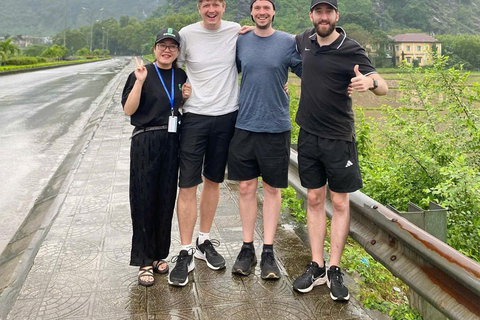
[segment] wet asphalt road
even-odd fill
[[[1,253],[32,207],[34,202],[70,149],[75,140],[83,131],[85,125],[98,104],[109,81],[129,62],[131,58],[114,58],[110,60],[32,72],[0,76],[0,221],[0,251]]]

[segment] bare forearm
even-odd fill
[[[378,86],[376,89],[371,90],[374,94],[378,96],[385,95],[388,93],[388,86],[385,80],[378,74],[372,74],[368,77],[374,78],[377,80]]]
[[[143,82],[138,81],[137,79],[128,97],[124,106],[124,113],[129,116],[135,113],[138,108],[140,101],[141,94],[141,90],[143,85]]]

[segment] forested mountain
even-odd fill
[[[117,19],[123,15],[143,20],[148,17],[160,18],[173,13],[191,14],[195,12],[196,0],[167,0],[168,3],[161,4],[164,0],[37,0],[2,0],[0,6],[0,36],[26,34],[36,36],[55,35],[66,28],[74,29],[84,25],[90,25],[97,20],[112,18]],[[368,32],[379,30],[389,33],[393,30],[415,29],[417,31],[437,34],[480,33],[480,0],[339,0],[340,25],[351,24],[359,25]],[[299,32],[311,25],[308,16],[309,0],[275,0],[277,12],[275,23],[276,28],[293,33]],[[249,17],[250,0],[227,0],[226,19],[247,22]]]
[[[386,32],[396,29],[416,29],[423,32],[439,34],[474,33],[480,33],[480,0],[359,0],[339,0],[340,24],[354,23],[361,26],[368,31],[379,29]],[[291,32],[298,32],[305,26],[312,25],[308,19],[308,11],[310,4],[310,0],[274,0],[277,11],[276,20],[276,27]],[[249,10],[250,0],[226,0],[227,4],[226,17],[237,21],[249,16]],[[171,0],[170,5],[180,11],[193,8],[195,1],[190,0]]]
[[[51,36],[67,28],[73,29],[85,25],[91,24],[95,21],[110,18],[114,18],[118,19],[121,15],[127,15],[142,20],[149,16],[153,10],[157,8],[164,0],[90,0],[0,0],[0,37],[6,34],[11,35]]]

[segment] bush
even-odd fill
[[[400,210],[405,210],[409,201],[426,208],[431,200],[448,209],[447,232],[447,244],[475,260],[480,262],[480,251],[477,245],[480,241],[480,111],[478,104],[480,99],[480,86],[477,82],[470,86],[466,83],[469,74],[453,68],[446,69],[447,57],[436,58],[434,65],[428,68],[405,67],[408,74],[400,85],[402,108],[385,108],[386,115],[380,123],[371,120],[365,130],[365,121],[357,121],[357,132],[362,136],[367,135],[373,142],[365,147],[365,143],[358,143],[359,155],[369,155],[359,158],[364,185],[363,192],[382,204],[391,204]]]
[[[86,47],[79,49],[76,53],[77,56],[80,56],[85,57],[89,55],[90,55],[90,50],[87,48]]]
[[[41,56],[43,57],[60,59],[60,58],[65,56],[67,55],[69,51],[68,50],[65,46],[55,44],[51,46],[46,48],[42,53]]]
[[[30,65],[39,63],[38,59],[35,57],[21,56],[17,56],[19,57],[10,58],[4,61],[3,64],[6,65]]]
[[[47,48],[47,46],[42,44],[34,44],[36,45],[31,45],[24,48],[22,52],[24,54],[22,55],[28,56],[37,57],[41,56],[42,52]]]

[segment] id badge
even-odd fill
[[[177,125],[178,121],[177,116],[169,116],[168,127],[168,132],[175,133],[177,132]]]

